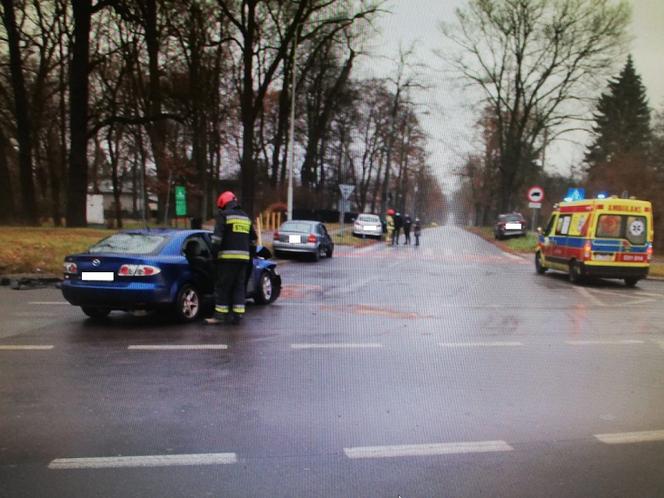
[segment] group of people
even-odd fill
[[[405,237],[404,244],[408,246],[411,242],[411,228],[415,238],[415,246],[419,246],[420,244],[419,240],[421,235],[421,222],[419,217],[415,217],[414,224],[410,217],[407,213],[404,217],[393,209],[388,209],[386,216],[387,233],[386,240],[386,245],[399,245],[399,239],[401,230],[403,227],[404,237]]]
[[[215,312],[213,317],[206,320],[208,324],[230,323],[239,324],[245,312],[246,288],[246,278],[250,271],[251,261],[256,249],[257,236],[250,218],[239,206],[236,196],[231,191],[225,191],[217,199],[218,210],[212,241],[215,265]]]

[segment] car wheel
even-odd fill
[[[199,317],[201,309],[201,298],[197,289],[193,286],[189,284],[185,284],[179,291],[175,301],[174,310],[176,316],[179,321],[186,322],[190,322],[195,320]]]
[[[312,256],[313,256],[313,260],[314,262],[318,262],[320,260],[321,256],[321,252],[323,252],[322,248],[323,247],[319,245],[316,249]]]
[[[542,275],[540,274],[544,274],[547,270],[547,269],[542,263],[541,257],[541,253],[537,252],[535,255],[535,265],[536,273]]]
[[[639,280],[638,278],[632,277],[628,277],[624,279],[624,281],[626,286],[631,288],[635,287]]]
[[[256,291],[255,300],[258,304],[268,304],[272,302],[276,298],[276,294],[275,290],[274,281],[271,274],[267,271],[263,271],[260,276],[258,286]]]
[[[583,279],[580,266],[578,262],[572,260],[569,267],[569,281],[574,284],[580,284]]]
[[[334,248],[331,244],[328,249],[326,251],[326,257],[328,258],[332,258],[333,254]]]
[[[100,320],[106,318],[109,314],[111,310],[108,308],[102,307],[98,307],[82,306],[81,308],[84,314],[94,320]]]

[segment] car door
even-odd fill
[[[203,234],[196,234],[187,238],[183,244],[182,251],[187,260],[194,282],[202,293],[212,293],[214,290],[214,267],[212,259],[211,247],[209,242]]]
[[[325,226],[322,223],[318,225],[318,227],[319,233],[321,237],[321,240],[324,241],[324,245],[325,249],[329,251],[331,249],[332,245],[332,241],[330,236]]]

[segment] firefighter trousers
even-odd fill
[[[246,276],[248,264],[242,261],[218,261],[216,265],[215,298],[215,317],[222,319],[228,316],[232,313],[238,316],[243,316],[245,312],[246,290]]]

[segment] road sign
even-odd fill
[[[574,201],[581,200],[585,199],[585,189],[583,188],[569,188],[567,194],[565,198],[566,201]]]
[[[538,209],[539,209],[542,207],[542,203],[540,202],[529,202],[529,208]]]
[[[339,188],[341,192],[341,194],[344,200],[348,200],[355,187],[354,185],[343,184],[339,184]]]
[[[186,190],[184,186],[175,186],[175,215],[178,217],[187,215]]]
[[[528,191],[527,196],[529,201],[533,203],[541,203],[544,199],[544,192],[542,188],[538,186],[532,186]]]

